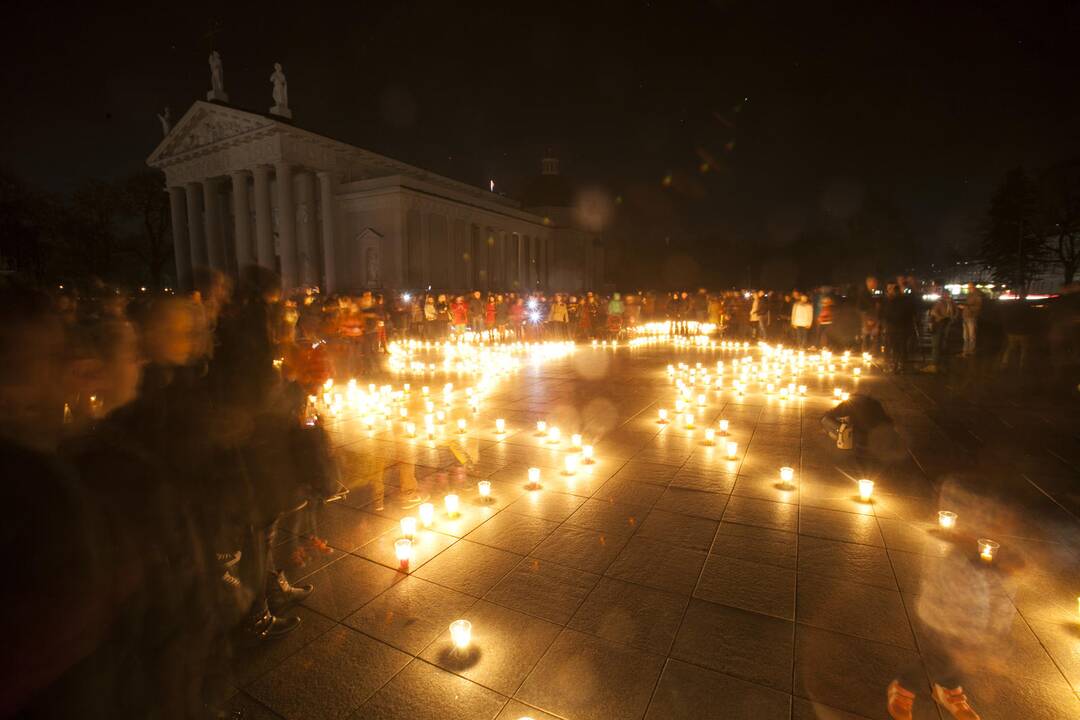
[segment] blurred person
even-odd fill
[[[813,307],[807,295],[802,293],[797,293],[791,309],[790,324],[793,329],[795,342],[800,349],[805,349],[807,346],[810,330],[813,325]]]
[[[526,308],[524,298],[517,297],[509,308],[508,315],[509,326],[516,340],[520,341],[524,339],[524,327],[526,320]]]
[[[904,295],[901,287],[895,283],[888,283],[882,311],[886,350],[890,370],[895,373],[903,373],[907,367],[911,337],[914,331],[914,322],[913,307],[909,298]]]
[[[947,341],[949,329],[956,314],[956,308],[951,295],[947,289],[939,286],[938,292],[939,296],[932,306],[928,314],[932,336],[931,355],[931,360],[929,365],[923,369],[924,372],[937,373],[942,365],[944,348]]]
[[[860,323],[860,340],[862,352],[875,352],[879,346],[881,302],[878,289],[878,279],[873,276],[868,276],[859,291],[856,302]]]
[[[768,313],[765,294],[764,290],[757,290],[753,295],[750,311],[750,323],[756,340],[761,341],[767,341],[766,317]]]
[[[1002,323],[1005,334],[1005,346],[1000,362],[1000,369],[1005,370],[1009,369],[1014,353],[1017,359],[1017,367],[1021,372],[1027,369],[1028,359],[1037,320],[1033,311],[1025,297],[1021,296],[1011,301],[1007,301],[1001,308]]]
[[[963,357],[970,357],[975,354],[975,346],[978,336],[978,319],[983,313],[983,304],[987,300],[982,290],[977,288],[974,283],[968,283],[968,294],[963,300],[963,306],[960,313],[963,321]]]
[[[561,294],[556,294],[550,308],[548,319],[549,327],[551,328],[553,337],[558,340],[564,340],[568,338],[569,334],[567,329],[569,321],[569,316],[568,309]]]

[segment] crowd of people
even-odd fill
[[[311,553],[331,552],[303,518],[347,493],[330,455],[328,439],[305,401],[327,377],[366,377],[380,372],[382,354],[395,339],[443,340],[473,332],[474,341],[620,338],[649,323],[670,322],[672,333],[689,332],[691,320],[719,337],[780,342],[807,348],[884,350],[892,370],[905,371],[920,335],[930,338],[929,370],[943,368],[949,355],[976,355],[988,342],[988,320],[1001,315],[1000,361],[1026,366],[1037,327],[1023,302],[1000,311],[973,285],[960,303],[943,290],[903,277],[882,286],[872,277],[856,288],[795,291],[517,293],[365,293],[327,297],[309,291],[283,297],[276,275],[252,266],[238,280],[203,272],[190,295],[123,294],[100,286],[82,294],[2,287],[0,328],[0,463],[14,495],[6,546],[35,556],[35,563],[16,564],[14,617],[20,620],[7,646],[4,715],[24,710],[28,717],[205,717],[228,689],[232,651],[244,644],[270,642],[296,629],[300,621],[291,608],[314,590],[292,585],[274,561],[272,549],[283,521]],[[1072,294],[1065,322],[1052,338],[1075,363],[1077,314]],[[954,334],[963,347],[952,354],[949,343]]]

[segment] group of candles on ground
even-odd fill
[[[827,351],[815,354],[759,343],[760,360],[751,358],[749,343],[712,340],[703,335],[688,338],[671,335],[671,325],[639,333],[628,345],[658,343],[665,340],[679,348],[716,350],[737,355],[728,363],[718,360],[712,372],[699,362],[693,367],[683,363],[667,366],[667,376],[676,387],[675,416],[685,430],[693,431],[697,423],[691,405],[703,410],[709,403],[709,392],[718,396],[725,390],[725,375],[736,398],[741,400],[752,386],[781,404],[807,397],[807,385],[800,382],[806,374],[816,374],[819,381],[840,374],[856,385],[873,358],[864,352],[859,363],[847,352],[836,357]],[[481,399],[496,381],[521,367],[523,358],[535,362],[563,357],[575,351],[574,343],[514,343],[494,346],[475,343],[411,343],[391,348],[391,367],[398,372],[428,374],[439,371],[480,377],[464,394],[471,415],[479,413]],[[395,406],[407,439],[417,439],[416,423],[407,419],[411,387],[407,382],[401,390],[370,385],[365,394],[351,380],[344,395],[333,393],[329,382],[321,399],[327,409],[339,411],[346,405],[359,412],[365,429],[373,432],[378,415],[392,430]],[[413,559],[413,544],[419,528],[431,529],[436,520],[436,506],[429,502],[419,506],[417,515],[400,518],[401,537],[395,542],[395,555],[401,569],[407,572]],[[456,398],[453,384],[443,386],[443,409],[438,409],[427,385],[420,390],[424,408],[424,435],[430,442],[447,426],[447,413]],[[581,433],[571,434],[568,453],[564,456],[562,475],[571,480],[584,465],[594,463],[594,447],[584,443]],[[718,437],[726,438],[723,447],[727,460],[738,460],[738,443],[729,437],[730,420],[720,418],[715,426],[704,427],[702,444],[715,447]],[[471,644],[472,624],[461,618],[449,626],[453,646],[462,651]],[[540,419],[536,424],[536,437],[547,446],[557,449],[563,442],[561,430]],[[992,563],[1001,545],[993,540],[979,537],[977,544],[980,561]],[[460,516],[461,498],[453,492],[443,498],[444,513],[451,520]],[[873,503],[874,480],[864,478],[857,481],[859,499],[865,503]],[[954,532],[958,520],[956,512],[941,510],[938,519],[940,530]],[[525,479],[528,491],[542,490],[541,468],[529,467]],[[785,466],[779,469],[780,488],[795,490],[795,468]],[[482,503],[492,502],[490,480],[479,480],[476,491]],[[416,356],[422,351],[442,351],[442,363],[425,363]],[[496,437],[502,439],[508,432],[506,420],[498,417],[493,424]],[[831,395],[835,402],[847,401],[850,392],[837,385]],[[463,416],[455,421],[457,435],[468,434],[468,421]],[[672,420],[666,409],[659,409],[657,423],[667,426]]]

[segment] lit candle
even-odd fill
[[[730,460],[735,460],[737,456],[738,447],[737,442],[733,441],[728,441],[726,447],[727,458]]]
[[[480,480],[478,483],[478,491],[480,496],[485,500],[489,498],[491,493],[491,485],[490,481],[486,480]]]
[[[592,445],[584,445],[582,448],[582,458],[584,463],[588,464],[593,462],[594,454],[594,449]]]
[[[434,405],[433,401],[429,400],[425,402],[425,412],[429,414],[434,413]]]
[[[727,435],[729,431],[729,420],[725,419],[721,419],[719,422],[719,430],[722,435]]]
[[[857,367],[855,367],[852,372],[854,376],[857,380],[861,374],[861,368]]]
[[[697,405],[700,407],[706,407],[706,394],[698,394],[697,399]]]
[[[799,385],[798,388],[798,394],[801,396],[805,396],[807,391],[807,386],[805,385]]]
[[[950,511],[939,511],[938,516],[939,520],[939,524],[942,529],[951,530],[956,526],[957,514]]]
[[[457,429],[459,434],[465,434],[467,429],[466,421],[463,417],[457,420]]]
[[[546,421],[538,420],[536,426],[537,434],[542,435],[546,433],[547,429],[547,425]]]
[[[471,623],[463,619],[459,619],[450,624],[450,632],[453,645],[458,649],[463,649],[467,648],[471,641]]]
[[[399,416],[403,419],[408,417],[408,409],[405,407],[401,407],[399,410]]]
[[[535,467],[528,468],[528,484],[531,489],[538,489],[540,486],[540,469]]]
[[[444,497],[444,501],[446,512],[452,518],[458,514],[460,501],[458,496],[455,494],[449,494]]]
[[[979,539],[978,542],[980,557],[983,561],[988,563],[993,561],[995,555],[1000,546],[999,543],[989,539]]]
[[[860,479],[858,482],[859,495],[862,502],[870,502],[874,488],[874,481],[867,479]]]
[[[423,503],[418,507],[418,512],[422,525],[426,528],[431,526],[433,522],[435,513],[434,506],[432,503]]]
[[[421,392],[423,397],[427,397],[428,396],[430,391],[428,386],[422,386]]]
[[[407,422],[405,425],[405,430],[406,436],[410,438],[414,438],[416,434],[416,428],[415,423],[411,422]]]
[[[548,435],[547,442],[551,444],[558,444],[560,441],[561,433],[558,427],[551,427],[548,431]]]
[[[582,448],[582,435],[576,433],[571,436],[571,446],[574,448]]]
[[[686,413],[684,416],[684,429],[694,429],[694,416],[690,413]]]
[[[834,387],[834,391],[833,392],[834,398],[839,399],[841,396],[842,392],[841,388],[837,387]]]
[[[579,456],[575,453],[565,455],[564,464],[566,474],[571,476],[576,474],[579,466]]]
[[[400,524],[402,535],[407,538],[411,538],[415,536],[417,525],[417,521],[415,517],[411,516],[401,517]]]
[[[407,567],[412,558],[412,541],[406,537],[395,541],[395,551],[396,557],[402,567]]]
[[[505,419],[499,418],[495,420],[496,432],[498,434],[504,434],[506,426]]]
[[[715,444],[715,430],[712,428],[706,428],[704,436],[704,443],[711,446]]]
[[[668,413],[666,409],[662,408],[658,410],[658,423],[662,424],[666,424],[668,420]]]
[[[786,487],[792,487],[794,476],[794,469],[791,467],[785,466],[780,468],[780,477],[782,484]]]

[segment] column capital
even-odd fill
[[[253,171],[249,169],[242,168],[240,169],[235,169],[230,171],[229,174],[231,178],[245,178],[249,176]]]

